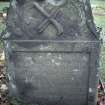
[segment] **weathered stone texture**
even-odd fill
[[[89,0],[29,0],[11,0],[10,7],[8,11],[7,24],[7,33],[3,37],[7,39],[4,41],[6,54],[7,66],[7,70],[10,81],[9,83],[10,95],[13,96],[17,96],[21,98],[25,102],[30,105],[30,104],[35,105],[95,105],[96,93],[96,89],[98,74],[98,69],[97,71],[98,66],[99,44],[99,37],[97,34],[96,29],[94,24]]]

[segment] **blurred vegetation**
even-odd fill
[[[9,6],[9,3],[8,2],[0,2],[0,13],[2,13],[4,8]],[[2,33],[3,29],[5,29],[5,25],[3,24],[3,20],[2,17],[0,17],[0,35]],[[2,49],[3,48],[3,45],[0,38],[0,49]],[[1,14],[0,14],[1,15]]]
[[[14,97],[10,98],[11,105],[25,105],[22,100],[17,97]]]
[[[0,11],[4,10],[2,9],[9,6],[9,3],[7,2],[0,2]]]
[[[105,81],[105,0],[91,0],[92,7],[94,18],[94,22],[95,20],[96,26],[97,26],[102,28],[101,37],[103,39],[103,43],[101,53],[101,62],[100,60],[101,68],[101,76],[104,81]]]
[[[9,6],[9,3],[7,2],[0,2],[0,13],[2,13],[4,8]],[[2,18],[0,16],[0,33],[1,33],[5,26],[2,22]]]
[[[96,25],[103,28],[103,31],[105,31],[105,0],[91,0],[92,7],[94,18],[94,22],[95,20]]]

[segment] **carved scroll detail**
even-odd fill
[[[58,12],[58,8],[56,8],[54,12],[53,9],[51,14],[50,14],[45,11],[37,2],[34,2],[34,5],[37,10],[47,18],[42,22],[41,21],[41,25],[40,23],[38,27],[38,32],[40,32],[40,33],[44,31],[49,25],[50,24],[51,24],[55,27],[57,31],[57,35],[61,35],[63,32],[63,28],[61,24],[56,21],[57,20],[51,17],[55,16],[54,17],[56,16]]]

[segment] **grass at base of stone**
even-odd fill
[[[22,100],[17,97],[9,97],[10,105],[25,105]]]
[[[93,8],[96,7],[101,7],[105,8],[105,1],[103,0],[90,0],[91,2],[91,4]]]
[[[105,16],[94,15],[94,19],[96,24],[98,27],[102,27],[104,32],[105,30]]]

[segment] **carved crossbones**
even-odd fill
[[[54,25],[54,26],[57,30],[57,35],[61,35],[63,32],[63,28],[60,23],[59,23],[53,18],[52,17],[52,16],[56,16],[58,12],[58,8],[55,8],[57,9],[50,14],[45,11],[37,2],[34,2],[34,5],[37,10],[43,14],[46,18],[38,27],[38,32],[40,32],[40,33],[44,31],[49,25],[50,23]]]

